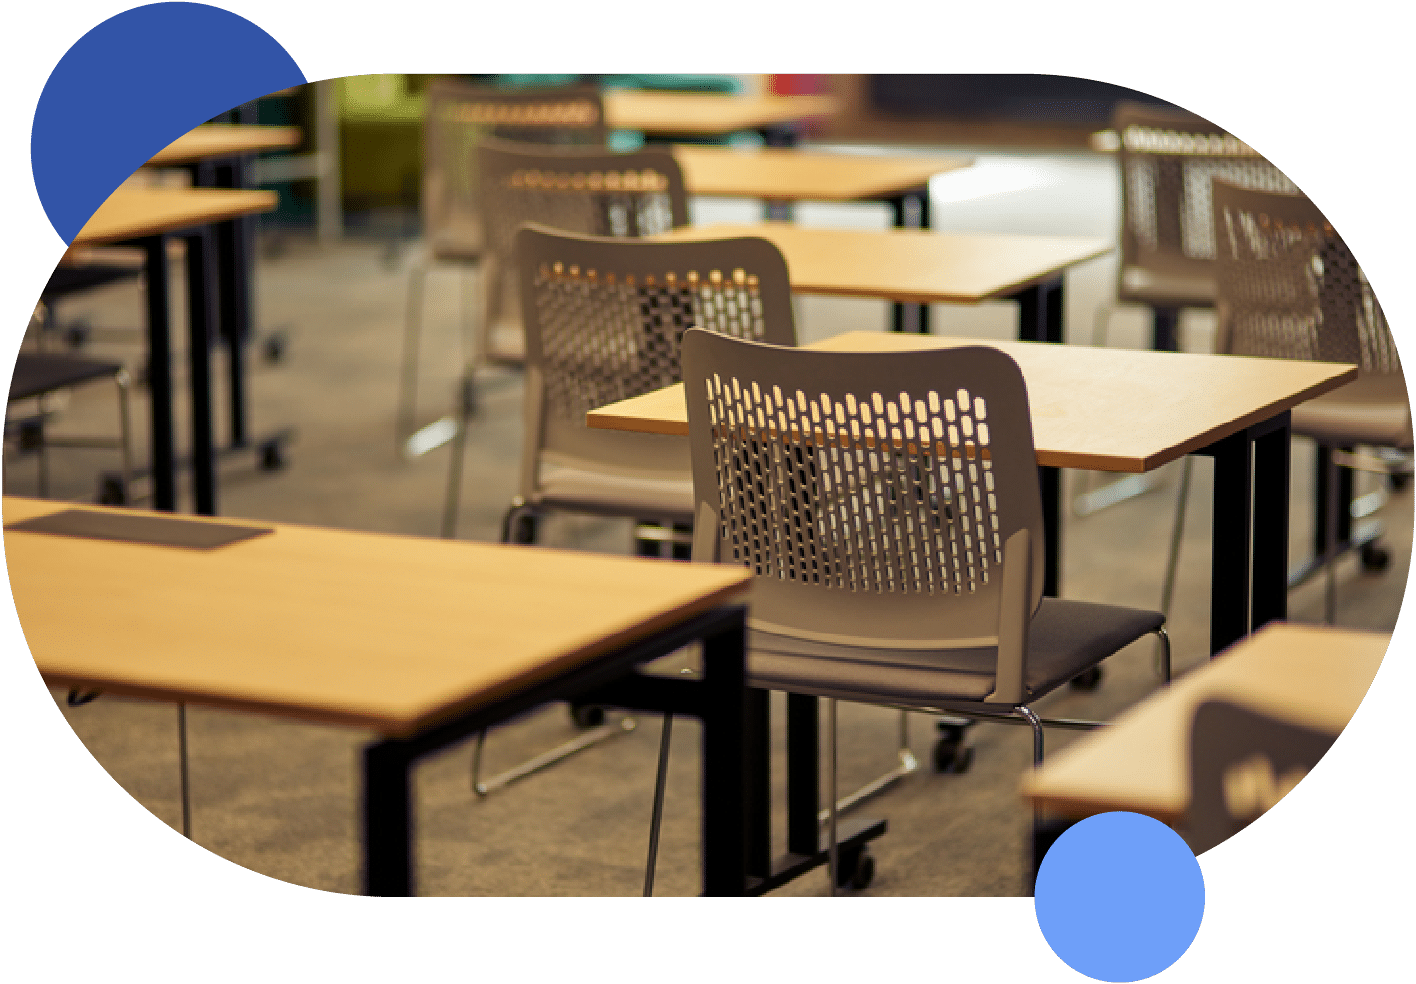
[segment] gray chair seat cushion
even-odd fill
[[[1213,307],[1218,287],[1214,278],[1161,273],[1137,267],[1127,267],[1120,274],[1117,296],[1119,301],[1169,307]]]
[[[16,400],[38,396],[95,379],[114,376],[122,367],[121,363],[64,354],[38,354],[22,353],[17,358],[9,392],[9,400]]]
[[[1295,407],[1292,413],[1292,432],[1335,446],[1366,444],[1407,449],[1412,447],[1412,416],[1402,373],[1365,375],[1354,382]]]
[[[750,629],[747,672],[751,686],[858,701],[925,706],[951,701],[982,701],[994,688],[995,649],[924,651],[831,645]],[[1031,623],[1026,680],[1029,701],[1045,695],[1127,645],[1164,625],[1164,616],[1157,612],[1069,600],[1045,598]]]
[[[692,522],[695,504],[691,479],[686,473],[682,479],[646,478],[560,466],[542,466],[534,505],[613,516],[637,516],[644,519],[688,524]]]

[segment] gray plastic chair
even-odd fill
[[[1252,709],[1223,700],[1207,700],[1198,707],[1191,724],[1189,747],[1191,800],[1187,811],[1186,840],[1196,855],[1223,842],[1268,810],[1313,768],[1335,741],[1335,735],[1276,719]]]
[[[1213,224],[1217,231],[1218,351],[1227,354],[1354,363],[1362,373],[1357,381],[1294,408],[1291,420],[1293,434],[1313,439],[1319,447],[1324,537],[1321,552],[1327,575],[1325,614],[1329,624],[1335,619],[1336,593],[1334,569],[1339,502],[1335,451],[1361,444],[1409,451],[1413,444],[1411,411],[1395,344],[1381,308],[1349,249],[1318,209],[1303,195],[1255,191],[1217,180],[1213,184]],[[1162,598],[1163,611],[1170,605],[1191,473],[1186,459]]]
[[[466,370],[463,406],[455,433],[442,535],[455,536],[467,420],[471,412],[472,375],[483,365],[522,366],[526,359],[526,342],[521,316],[521,293],[514,239],[520,225],[534,223],[570,233],[611,238],[636,238],[688,224],[687,197],[681,172],[672,154],[657,149],[621,154],[596,151],[546,150],[487,139],[478,149],[483,185],[483,211],[487,236],[486,307]]]
[[[1176,349],[1179,313],[1185,309],[1212,309],[1215,296],[1214,231],[1210,199],[1211,179],[1220,177],[1245,186],[1290,192],[1297,190],[1279,170],[1245,144],[1204,119],[1181,110],[1121,101],[1116,108],[1112,125],[1121,140],[1117,155],[1121,186],[1120,259],[1115,303],[1102,304],[1097,310],[1092,344],[1105,346],[1111,317],[1120,305],[1140,305],[1151,309],[1154,344],[1163,349]],[[1127,477],[1077,496],[1073,506],[1077,514],[1085,516],[1156,487],[1159,475]]]
[[[796,344],[787,263],[769,241],[752,238],[664,243],[569,235],[537,225],[518,230],[515,249],[525,311],[526,371],[521,486],[503,525],[505,542],[534,542],[536,517],[555,510],[634,519],[663,529],[688,528],[695,510],[687,442],[679,437],[592,430],[585,426],[586,412],[606,404],[657,390],[682,380],[679,345],[684,332],[694,327],[783,346]],[[613,723],[485,782],[474,775],[474,788],[481,794],[537,771],[617,731]],[[463,431],[454,450],[449,503],[455,517]],[[589,725],[595,720],[578,711],[576,720]],[[480,768],[480,742],[474,768]]]
[[[696,507],[693,560],[743,565],[754,571],[747,671],[751,687],[1027,723],[1034,729],[1034,761],[1043,759],[1043,722],[1027,706],[1147,633],[1165,639],[1163,615],[1150,611],[1042,597],[1044,540],[1041,499],[1028,398],[1021,370],[1008,355],[988,347],[864,354],[782,349],[693,330],[682,341]],[[834,863],[836,792],[833,768],[829,812],[833,888],[842,883]],[[828,727],[831,761],[835,761],[835,729]]]
[[[464,274],[481,263],[486,250],[475,149],[484,138],[495,137],[544,146],[604,146],[607,131],[600,94],[594,89],[496,90],[443,77],[428,85],[424,126],[421,213],[426,249],[410,270],[399,401],[398,440],[402,443],[415,429],[419,349],[427,275],[432,264],[456,264]],[[469,345],[471,313],[464,276],[461,303],[464,346]]]

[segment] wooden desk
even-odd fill
[[[616,90],[603,93],[606,121],[610,128],[636,130],[657,139],[720,137],[743,131],[754,131],[762,134],[769,144],[789,143],[794,139],[790,126],[804,119],[830,115],[835,111],[835,101],[827,96],[739,95],[704,93]]]
[[[1022,778],[1022,794],[1035,804],[1074,820],[1115,809],[1141,813],[1173,825],[1184,824],[1190,800],[1189,735],[1195,711],[1204,700],[1219,698],[1240,703],[1273,718],[1335,735],[1345,727],[1368,690],[1391,640],[1388,634],[1273,623],[1124,712],[1109,726],[1079,738]]]
[[[368,895],[412,894],[410,770],[416,759],[535,706],[625,679],[647,686],[633,668],[699,639],[705,644],[703,681],[673,680],[675,693],[704,719],[704,891],[739,895],[745,890],[744,827],[743,649],[746,572],[726,567],[361,533],[241,521],[272,532],[208,550],[14,531],[16,522],[61,512],[60,503],[5,498],[5,550],[16,607],[37,666],[47,683],[373,729],[385,737],[367,747],[363,760],[364,884]],[[227,521],[120,510],[85,509],[115,522],[144,517],[169,524],[230,525]]]
[[[1288,520],[1289,412],[1293,406],[1356,378],[1356,366],[1287,360],[1108,349],[1022,342],[988,343],[1016,359],[1027,384],[1039,465],[1128,472],[1145,472],[1193,452],[1215,458],[1211,653],[1216,653],[1261,624],[1286,617]],[[587,415],[588,427],[683,435],[689,433],[682,384],[594,410]],[[852,332],[810,346],[827,350],[866,352],[914,350],[982,344],[972,339]],[[1060,553],[1060,507],[1044,485],[1048,593],[1056,594]],[[1250,501],[1265,503],[1251,514]],[[1247,600],[1252,586],[1252,612]]]
[[[148,329],[148,380],[151,426],[151,466],[154,506],[167,512],[176,508],[174,438],[173,434],[167,251],[167,237],[177,234],[186,240],[188,276],[189,344],[195,511],[209,515],[216,513],[214,449],[211,410],[209,346],[216,319],[214,307],[218,289],[210,253],[208,226],[275,209],[278,200],[275,192],[238,189],[119,189],[104,202],[75,237],[71,246],[129,243],[144,249]]]
[[[302,141],[302,133],[298,128],[260,125],[225,124],[203,124],[179,138],[149,159],[147,167],[166,167],[191,164],[203,161],[244,156],[267,151],[291,149]]]
[[[827,153],[767,148],[761,149],[681,145],[673,147],[673,153],[681,166],[689,193],[697,195],[762,199],[772,201],[810,201],[833,202],[874,201],[892,202],[908,193],[925,189],[932,176],[971,166],[971,159],[955,157],[903,157]]]
[[[217,327],[227,349],[229,423],[231,449],[242,450],[253,444],[262,455],[273,445],[278,457],[280,441],[289,434],[282,433],[258,442],[248,438],[246,403],[245,352],[252,335],[251,269],[253,264],[254,237],[248,221],[234,220],[218,223],[215,231],[216,301]],[[182,167],[190,173],[193,187],[250,189],[249,162],[259,152],[289,149],[299,144],[303,136],[299,128],[218,123],[202,125],[180,137],[149,160],[147,167]]]
[[[700,240],[755,235],[775,243],[786,259],[794,292],[830,296],[877,298],[903,304],[955,303],[972,304],[995,300],[1015,300],[1019,306],[1019,337],[1025,341],[1063,341],[1063,273],[1068,267],[1108,253],[1114,246],[1102,239],[1075,237],[937,233],[919,229],[849,230],[794,226],[788,223],[770,222],[745,225],[724,224],[677,229],[663,235],[669,240]]]

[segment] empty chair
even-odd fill
[[[488,253],[485,278],[487,305],[467,371],[465,393],[470,393],[472,375],[480,365],[522,365],[526,358],[526,343],[520,310],[522,291],[514,248],[517,229],[527,221],[575,234],[630,239],[688,224],[687,198],[679,165],[667,151],[645,150],[627,154],[563,150],[558,152],[489,140],[478,148]],[[460,434],[471,408],[465,400],[451,459],[442,535],[455,536],[465,442]]]
[[[129,484],[132,468],[129,374],[122,363],[67,354],[22,352],[18,355],[9,389],[6,422],[7,436],[13,429],[17,434],[21,450],[36,450],[38,460],[38,491],[41,498],[49,495],[48,450],[51,446],[81,448],[117,448],[121,453],[120,489],[116,491],[117,504],[127,504],[130,495]],[[46,431],[49,413],[42,400],[52,394],[102,378],[111,379],[117,387],[119,434],[117,438],[106,437],[52,436]],[[24,416],[15,413],[15,404],[32,399],[38,401],[34,413]]]
[[[1206,700],[1196,709],[1190,729],[1189,748],[1191,798],[1187,816],[1186,840],[1197,855],[1224,841],[1262,815],[1306,776],[1333,744],[1336,735],[1272,717],[1228,700]]]
[[[1120,258],[1115,304],[1103,304],[1097,310],[1093,344],[1106,345],[1108,323],[1118,305],[1141,305],[1151,310],[1153,348],[1177,350],[1179,315],[1183,309],[1212,309],[1215,297],[1214,236],[1210,199],[1210,181],[1217,176],[1245,186],[1295,192],[1293,184],[1274,166],[1243,143],[1202,118],[1177,109],[1121,101],[1117,105],[1112,124],[1119,137],[1118,162],[1121,184]],[[1132,476],[1079,496],[1073,506],[1083,516],[1156,486],[1157,476]]]
[[[426,249],[410,270],[400,391],[398,440],[402,443],[415,429],[419,348],[427,274],[432,263],[458,264],[464,272],[482,262],[486,247],[481,214],[476,148],[485,137],[495,136],[532,144],[566,146],[604,146],[606,131],[600,95],[593,89],[497,90],[445,78],[434,80],[428,88],[424,135],[421,212]],[[464,278],[461,296],[464,346],[470,334],[468,323],[472,316]]]
[[[828,736],[834,765],[834,701],[838,699],[1024,721],[1034,729],[1034,760],[1043,758],[1043,724],[1028,705],[1147,633],[1164,637],[1164,618],[1155,612],[1043,597],[1042,507],[1028,398],[1021,370],[1008,355],[986,346],[865,355],[779,348],[694,331],[682,343],[696,507],[693,560],[743,565],[754,571],[747,673],[752,687],[830,698]],[[832,766],[830,818],[834,856],[836,793]]]
[[[1318,516],[1315,552],[1327,569],[1326,620],[1334,621],[1336,600],[1333,564],[1339,546],[1340,510],[1349,508],[1339,493],[1335,451],[1365,445],[1410,450],[1413,442],[1411,412],[1396,347],[1381,308],[1351,252],[1322,214],[1304,195],[1254,191],[1216,180],[1213,189],[1213,222],[1217,233],[1218,351],[1230,354],[1354,363],[1362,373],[1357,381],[1296,407],[1291,414],[1292,433],[1313,439],[1318,444]],[[1163,603],[1168,608],[1188,493],[1189,467],[1183,477]]]
[[[626,518],[670,529],[692,523],[694,503],[687,444],[681,437],[592,430],[585,425],[586,412],[609,403],[658,390],[681,380],[679,341],[691,327],[783,346],[796,344],[787,267],[778,249],[766,240],[743,238],[701,242],[659,243],[568,235],[538,226],[523,227],[515,237],[526,337],[526,386],[520,492],[504,520],[504,541],[529,543],[535,539],[535,518],[555,510]],[[474,786],[481,794],[586,747],[585,739],[579,739],[485,783],[474,777]],[[462,437],[459,433],[451,490],[456,496]],[[595,719],[576,713],[582,724]]]

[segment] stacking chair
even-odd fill
[[[34,450],[38,455],[38,495],[46,498],[49,493],[49,472],[48,451],[49,447],[92,448],[117,448],[121,453],[120,485],[112,491],[113,504],[125,504],[129,501],[132,458],[129,372],[122,363],[69,354],[42,352],[19,352],[9,389],[5,425],[6,437],[14,432],[21,450]],[[44,401],[55,394],[103,378],[111,379],[117,388],[119,428],[119,437],[53,436],[46,431],[51,410]],[[28,414],[17,412],[16,405],[30,400],[36,401],[35,411]]]
[[[1189,734],[1190,792],[1186,840],[1196,855],[1226,840],[1269,809],[1315,766],[1335,740],[1336,735],[1272,717],[1238,703],[1217,699],[1204,701],[1195,711]]]
[[[606,131],[600,96],[594,89],[500,90],[471,85],[451,78],[434,80],[427,91],[421,205],[426,252],[410,269],[399,403],[398,439],[401,445],[415,429],[419,349],[427,275],[432,264],[458,264],[464,272],[480,264],[486,249],[479,193],[476,148],[481,140],[491,135],[531,144],[558,146],[604,146]],[[461,297],[464,346],[468,345],[470,312],[464,276]]]
[[[481,365],[524,365],[527,344],[521,321],[521,286],[515,252],[516,229],[528,222],[582,235],[631,238],[663,232],[688,223],[687,197],[680,168],[670,153],[660,150],[644,150],[622,155],[599,151],[539,148],[488,139],[478,147],[487,250],[484,280],[487,302],[467,368],[464,392],[470,392],[472,376]],[[458,515],[466,426],[471,407],[465,400],[454,441],[444,513],[443,536],[454,537]]]
[[[1349,453],[1357,444],[1409,451],[1414,444],[1411,411],[1395,344],[1381,308],[1349,249],[1316,207],[1305,196],[1250,190],[1216,179],[1213,188],[1213,222],[1217,233],[1218,351],[1228,354],[1355,363],[1361,374],[1357,381],[1294,408],[1291,419],[1293,435],[1309,437],[1318,444],[1318,496],[1315,553],[1328,573],[1324,615],[1330,624],[1335,618],[1336,588],[1333,565],[1339,549],[1340,510],[1349,508],[1340,492],[1336,467],[1340,454],[1360,465]],[[1190,472],[1186,462],[1161,606],[1168,611],[1187,501]],[[1385,463],[1372,470],[1387,473]]]
[[[687,444],[679,437],[592,430],[585,427],[586,412],[606,404],[664,388],[681,380],[679,342],[685,331],[694,327],[783,346],[794,346],[795,334],[787,267],[778,249],[766,240],[743,238],[701,242],[656,243],[560,233],[542,226],[524,226],[514,237],[526,339],[525,409],[520,491],[505,519],[503,540],[524,543],[535,539],[535,517],[554,510],[623,518],[655,524],[661,529],[686,528],[695,514]],[[486,782],[474,774],[473,787],[480,795],[546,766],[616,732],[606,724],[597,734],[587,734]],[[598,715],[583,707],[574,715],[581,725],[596,724]],[[480,738],[473,766],[480,772]]]
[[[1121,101],[1117,106],[1112,124],[1120,139],[1118,160],[1121,183],[1122,222],[1119,235],[1120,255],[1115,303],[1098,307],[1092,344],[1106,345],[1109,322],[1119,304],[1149,307],[1152,317],[1153,347],[1160,350],[1177,350],[1179,313],[1184,309],[1212,309],[1215,296],[1214,241],[1209,191],[1212,178],[1220,177],[1245,186],[1280,191],[1297,190],[1278,169],[1243,143],[1202,118],[1174,109]],[[1156,476],[1134,476],[1079,495],[1073,507],[1079,515],[1087,515],[1156,486]]]
[[[847,880],[835,864],[835,700],[848,700],[1028,723],[1034,731],[1034,761],[1043,759],[1043,723],[1028,705],[1150,632],[1165,640],[1163,616],[1155,612],[1042,597],[1044,543],[1041,498],[1027,393],[1021,371],[1008,355],[986,346],[902,353],[853,354],[777,348],[693,330],[683,340],[683,360],[696,505],[693,560],[741,565],[753,571],[747,674],[751,687],[828,698],[832,888]]]

